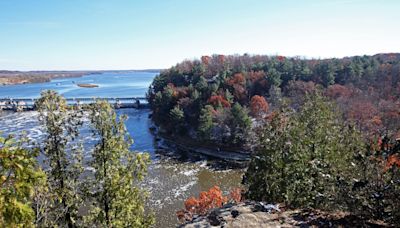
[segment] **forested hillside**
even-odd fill
[[[270,56],[255,55],[229,56],[220,55],[204,56],[199,60],[186,60],[160,73],[153,82],[148,92],[148,96],[153,112],[153,118],[160,127],[169,134],[182,135],[211,144],[238,147],[245,147],[254,132],[254,128],[261,122],[271,117],[274,111],[285,105],[297,110],[302,104],[306,94],[318,93],[334,101],[346,120],[355,123],[363,132],[366,139],[372,139],[381,135],[392,137],[400,137],[400,54],[379,54],[372,56],[357,56],[338,59],[305,59],[298,57]]]

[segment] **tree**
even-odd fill
[[[269,106],[264,97],[256,95],[251,98],[250,106],[251,114],[255,117],[259,117],[267,113]]]
[[[31,149],[26,148],[28,142],[26,138],[17,139],[12,135],[4,137],[0,137],[0,222],[0,227],[33,227],[35,220],[35,213],[32,205],[35,187],[45,183],[45,174],[38,166],[36,158],[38,156],[38,152],[37,148]]]
[[[232,120],[233,121],[229,124],[231,131],[231,143],[239,145],[245,142],[246,142],[248,132],[249,132],[251,125],[251,121],[248,115],[248,110],[240,105],[239,103],[235,103],[231,110]]]
[[[174,126],[174,131],[178,133],[182,133],[185,132],[185,116],[183,110],[179,107],[181,106],[177,105],[170,111],[170,117]]]
[[[215,95],[211,96],[208,100],[208,102],[216,108],[220,107],[229,108],[231,106],[228,100],[226,100],[223,96],[219,95]]]
[[[90,165],[94,170],[94,178],[87,181],[87,195],[89,199],[93,200],[89,209],[89,214],[85,219],[91,226],[108,227],[149,227],[153,224],[154,220],[151,215],[145,215],[144,202],[148,194],[139,188],[138,183],[142,181],[147,171],[147,166],[149,163],[149,156],[146,152],[142,154],[130,151],[132,140],[127,132],[124,122],[126,118],[125,116],[117,117],[116,113],[108,102],[98,100],[91,110],[90,119],[94,136],[99,138],[92,154],[92,158]]]
[[[82,165],[82,153],[81,144],[75,141],[79,134],[79,126],[82,124],[80,111],[73,112],[69,109],[65,99],[54,91],[43,91],[39,100],[35,104],[39,112],[39,120],[43,125],[46,135],[41,150],[45,157],[45,162],[49,167],[46,171],[50,190],[53,194],[51,207],[47,220],[53,224],[46,224],[46,226],[60,226],[75,227],[79,225],[79,216],[78,211],[82,205],[82,200],[79,193],[79,179],[83,170]]]
[[[248,189],[248,197],[257,200],[265,200],[271,202],[283,202],[290,206],[297,207],[331,208],[338,205],[335,201],[339,190],[336,184],[337,178],[342,176],[351,177],[354,156],[363,146],[360,134],[354,127],[349,126],[344,123],[332,105],[319,96],[307,97],[306,102],[299,112],[295,113],[283,108],[280,113],[277,113],[258,135],[260,145],[249,166],[244,179]]]
[[[333,64],[329,62],[323,62],[318,65],[317,64],[316,73],[320,79],[322,84],[326,87],[335,83],[336,72]]]
[[[201,112],[199,120],[198,133],[201,139],[206,139],[206,140],[211,138],[211,136],[213,125],[213,107],[210,105],[206,105],[201,111]]]
[[[282,82],[281,77],[281,73],[276,70],[275,68],[271,67],[269,67],[267,73],[267,77],[268,85],[271,86],[275,86],[279,87],[280,86]]]

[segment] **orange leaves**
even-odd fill
[[[185,201],[185,209],[192,214],[198,214],[202,215],[207,213],[209,209],[220,207],[227,201],[227,197],[222,196],[222,192],[218,186],[214,186],[206,192],[205,191],[201,192],[198,199],[197,200],[194,196]]]
[[[188,211],[195,211],[197,207],[198,209],[199,204],[199,200],[198,200],[194,197],[192,197],[188,199],[184,202],[185,208]]]
[[[178,218],[181,222],[186,221],[190,221],[194,215],[203,215],[207,214],[209,210],[223,206],[228,201],[228,197],[223,195],[222,192],[218,186],[214,186],[207,191],[204,191],[200,193],[198,198],[191,197],[184,202],[185,209],[177,211],[176,214]],[[230,193],[230,199],[235,202],[240,202],[242,199],[242,190],[239,188],[234,188]]]
[[[400,159],[399,155],[395,154],[391,155],[390,155],[387,160],[385,167],[385,171],[386,171],[391,168],[391,167],[396,166],[399,168],[400,168]]]
[[[230,191],[230,196],[232,200],[236,203],[238,203],[242,201],[242,189],[238,188],[234,188],[234,189]]]
[[[235,84],[244,85],[246,84],[246,79],[243,75],[242,73],[236,73],[232,78],[228,80],[228,84],[232,86],[237,85]]]
[[[261,116],[266,113],[267,113],[269,106],[267,102],[264,97],[256,95],[251,98],[250,107],[252,115],[256,117]]]
[[[208,99],[208,103],[212,104],[214,107],[221,106],[227,108],[227,107],[231,107],[231,105],[223,96],[219,95],[214,95],[212,96]]]

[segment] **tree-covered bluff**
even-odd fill
[[[204,56],[199,60],[186,60],[160,73],[154,80],[149,90],[148,95],[155,123],[169,135],[189,137],[201,142],[222,147],[226,146],[238,148],[246,148],[255,127],[261,122],[269,118],[274,111],[284,103],[288,103],[290,107],[296,109],[301,106],[304,101],[304,95],[317,91],[335,102],[340,108],[346,120],[356,122],[368,137],[384,134],[399,135],[400,117],[400,54],[379,54],[372,56],[357,56],[338,59],[306,59],[295,57],[252,55],[242,55],[226,56],[222,55]]]

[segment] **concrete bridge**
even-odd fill
[[[116,98],[118,97],[110,98],[111,97],[104,98],[100,98],[95,97],[91,98],[84,97],[82,98],[66,98],[67,104],[71,106],[75,106],[85,104],[89,104],[93,103],[98,99],[107,100],[111,104],[113,104],[115,108],[119,109],[120,108],[147,108],[148,106],[147,98],[143,97],[126,97]],[[35,110],[35,103],[38,98],[0,98],[0,110],[24,111]]]

